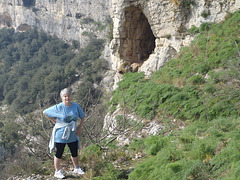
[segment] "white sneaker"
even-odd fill
[[[74,173],[80,175],[86,174],[85,173],[79,166],[78,168],[74,168],[73,174]]]
[[[62,172],[61,170],[57,170],[59,171],[55,171],[54,177],[61,179],[65,178],[65,177]]]

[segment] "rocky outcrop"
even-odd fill
[[[112,0],[103,0],[35,0],[31,6],[26,7],[22,0],[0,0],[0,27],[12,27],[19,31],[23,31],[30,26],[34,26],[50,34],[69,42],[76,40],[80,42],[80,46],[86,45],[91,38],[102,38],[106,39],[107,33],[106,24],[111,22],[110,15],[114,23],[113,30],[113,39],[110,45],[111,62],[113,70],[117,72],[114,82],[118,82],[122,73],[129,72],[143,71],[148,75],[162,67],[164,63],[176,55],[182,46],[189,45],[194,37],[187,33],[189,29],[193,26],[199,27],[203,22],[218,22],[224,19],[228,12],[233,12],[240,8],[240,0],[188,0],[184,1],[178,0]]]
[[[187,1],[173,0],[111,0],[111,16],[114,22],[113,39],[110,46],[113,64],[113,69],[119,73],[116,77],[118,80],[121,75],[118,75],[130,71],[137,71],[132,69],[132,63],[136,67],[138,67],[138,71],[143,71],[147,75],[149,75],[160,68],[167,61],[177,54],[182,46],[189,45],[193,38],[194,37],[187,33],[189,29],[193,26],[199,27],[202,23],[209,22],[218,22],[223,20],[227,13],[232,12],[240,8],[240,0],[189,0]]]
[[[0,27],[12,27],[18,31],[22,31],[31,26],[36,27],[52,35],[54,35],[70,43],[72,40],[76,40],[80,42],[80,46],[83,46],[88,43],[90,38],[106,38],[106,27],[107,21],[110,22],[109,9],[109,0],[34,0],[35,4],[31,4],[31,6],[24,6],[23,0],[0,0]]]
[[[235,11],[240,8],[240,0],[188,0],[188,1],[172,0],[111,0],[111,4],[110,13],[114,23],[113,36],[110,46],[112,64],[112,68],[116,71],[113,89],[117,87],[117,82],[120,81],[122,74],[130,71],[133,72],[145,72],[146,75],[151,75],[151,73],[161,68],[166,62],[172,58],[179,52],[181,47],[189,45],[193,39],[195,37],[187,32],[192,26],[199,27],[203,23],[219,22],[223,20],[227,14]],[[123,115],[118,108],[115,112],[107,114],[104,122],[105,126],[111,125],[113,129],[116,125],[116,115]],[[147,130],[148,134],[156,134],[160,128],[164,128],[159,125],[153,125],[149,124],[150,129]],[[129,135],[127,138],[123,135],[118,138],[119,144],[126,144],[129,140]],[[157,129],[152,128],[157,126]]]
[[[34,0],[30,7],[25,7],[22,0],[0,0],[0,28],[5,27],[12,27],[19,31],[23,31],[30,26],[34,26],[50,34],[69,42],[76,40],[80,42],[80,46],[84,46],[88,43],[90,38],[102,38],[106,39],[107,30],[103,28],[110,20],[110,15],[113,21],[113,38],[109,47],[106,47],[102,56],[107,59],[112,66],[113,71],[107,72],[105,77],[101,84],[109,91],[117,87],[116,83],[120,80],[122,74],[128,72],[144,72],[148,75],[162,67],[164,64],[178,53],[181,47],[189,45],[194,37],[187,31],[193,26],[199,27],[202,23],[219,22],[223,20],[227,14],[235,11],[240,8],[240,0],[143,0],[105,0]],[[106,115],[105,122],[105,127],[109,124],[114,127],[116,118],[114,113]],[[153,129],[152,135],[158,131]],[[115,75],[114,80],[111,77]]]

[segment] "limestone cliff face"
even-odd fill
[[[224,19],[224,18],[228,12],[233,12],[240,8],[240,0],[195,0],[191,1],[169,0],[111,0],[110,5],[111,3],[110,13],[114,23],[113,38],[110,48],[113,64],[113,68],[119,73],[116,79],[120,77],[122,73],[130,71],[142,71],[149,75],[158,69],[178,52],[182,46],[189,45],[193,37],[186,32],[193,26],[199,27],[203,22],[218,22]]]
[[[34,26],[52,35],[55,35],[60,38],[66,41],[70,41],[75,40],[79,41],[82,46],[88,42],[90,37],[97,38],[106,38],[106,31],[99,31],[105,25],[107,20],[110,19],[109,14],[109,0],[35,0],[35,4],[28,8],[25,7],[22,0],[0,0],[0,27],[12,27],[20,31],[25,29],[30,26]]]
[[[114,88],[116,88],[116,83],[120,80],[123,73],[131,71],[145,72],[146,75],[149,75],[160,68],[169,60],[179,52],[181,47],[189,45],[193,38],[187,31],[193,26],[199,27],[202,23],[211,22],[219,22],[223,20],[227,14],[235,11],[240,8],[240,0],[185,0],[187,1],[179,0],[111,0],[110,13],[114,23],[113,36],[110,46],[110,51],[113,69],[116,71],[115,78],[115,84]],[[117,116],[119,115],[125,115],[118,108],[115,112],[107,114],[104,121],[105,129],[115,128]],[[155,134],[161,126],[148,124],[148,134]],[[124,135],[117,139],[122,143],[126,143],[126,139]]]
[[[20,31],[24,30],[30,26],[34,26],[60,38],[69,42],[76,40],[80,42],[80,46],[84,46],[88,43],[90,38],[106,38],[107,30],[103,28],[110,19],[110,15],[114,23],[113,34],[113,39],[109,45],[113,70],[117,72],[115,81],[117,82],[122,73],[130,71],[142,71],[149,75],[158,69],[178,52],[182,46],[189,45],[193,37],[186,32],[193,26],[199,27],[203,22],[218,22],[224,19],[225,15],[229,12],[233,12],[240,8],[240,0],[144,0],[50,0],[35,0],[33,6],[26,8],[22,0],[0,0],[0,27],[12,27]],[[202,16],[205,12],[205,17]]]

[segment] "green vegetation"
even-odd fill
[[[240,31],[240,10],[231,16],[228,15],[225,22],[217,24],[203,24],[199,29],[195,27],[191,28],[193,34],[200,33],[195,39],[189,47],[184,47],[176,57],[168,62],[158,71],[152,74],[150,78],[145,78],[144,73],[129,73],[124,75],[110,102],[112,112],[118,104],[130,111],[134,111],[140,117],[161,121],[165,128],[159,132],[160,135],[148,137],[140,141],[143,146],[139,146],[139,141],[132,141],[130,148],[138,152],[145,152],[147,155],[142,163],[138,164],[134,170],[129,176],[129,179],[137,180],[178,179],[237,179],[240,174],[239,166],[240,161],[239,154],[239,142],[240,88],[240,66],[239,62],[240,56],[240,39],[239,35]],[[185,124],[185,128],[181,130],[175,125],[173,130],[173,125],[174,119]]]
[[[170,0],[170,2],[177,6],[178,6],[178,7],[181,11],[182,9],[184,13],[187,13],[190,8],[190,6],[195,4],[195,1],[193,0]]]
[[[185,9],[190,9],[190,5],[194,5],[195,4],[194,0],[181,0],[180,4],[180,8],[181,7]]]
[[[30,29],[25,32],[16,32],[12,29],[0,29],[0,41],[1,45],[0,50],[0,102],[1,106],[0,113],[0,147],[5,149],[4,159],[0,159],[0,164],[1,168],[0,173],[5,175],[40,173],[47,173],[41,165],[48,161],[51,156],[48,151],[47,147],[52,128],[52,124],[42,118],[42,112],[43,108],[60,102],[59,92],[64,88],[72,85],[77,82],[82,82],[79,89],[75,89],[73,100],[81,104],[82,108],[87,109],[94,103],[103,95],[101,89],[96,89],[93,85],[99,85],[104,73],[108,68],[108,64],[106,60],[99,58],[104,46],[104,40],[96,39],[92,39],[86,47],[79,49],[79,42],[73,41],[71,45],[64,42],[55,37],[49,36],[42,32],[39,32],[35,29]]]
[[[138,137],[132,140],[128,146],[117,146],[115,141],[109,144],[108,149],[102,149],[95,144],[88,146],[80,152],[80,162],[86,172],[83,178],[96,180],[109,179],[154,180],[201,179],[238,179],[240,175],[240,157],[239,153],[240,145],[239,141],[240,133],[239,129],[240,123],[240,66],[239,62],[240,56],[240,10],[232,14],[228,14],[223,22],[216,24],[203,23],[199,28],[193,26],[189,32],[197,36],[189,47],[182,48],[178,55],[149,77],[145,77],[144,73],[130,73],[124,74],[109,103],[109,110],[113,111],[120,106],[127,113],[133,112],[141,119],[145,119],[139,124],[143,127],[146,122],[157,121],[164,127],[155,135]],[[81,89],[76,92],[75,96],[81,99],[85,108],[90,104],[84,97],[90,91],[94,100],[102,93],[92,87],[94,83],[98,84],[106,67],[105,61],[99,58],[102,47],[102,40],[94,40],[85,48],[75,53],[78,42],[73,42],[72,46],[62,42],[53,37],[47,36],[34,30],[27,32],[31,34],[16,33],[12,30],[2,30],[5,36],[0,36],[0,41],[2,45],[0,50],[1,82],[0,92],[2,105],[6,102],[16,109],[16,104],[22,102],[23,112],[30,112],[29,108],[36,104],[39,99],[43,100],[42,105],[55,102],[54,98],[57,94],[60,86],[55,90],[55,86],[64,84],[66,86],[82,79]],[[17,132],[25,132],[24,126],[17,126],[11,121],[19,115],[14,111],[1,115],[0,132],[5,135],[0,137],[1,144],[8,148],[17,148],[13,146],[24,140],[25,135]],[[52,165],[47,157],[39,153],[35,157],[29,156],[18,159],[14,156],[20,167],[27,167],[32,166],[32,173],[50,174]],[[36,125],[32,119],[36,117],[28,113],[23,122],[31,127],[29,131],[34,138],[39,134],[45,139],[47,138],[33,127],[45,126],[47,132],[50,125],[45,123]],[[129,125],[136,126],[133,122],[123,116],[117,116],[117,125],[122,128],[121,121],[125,121]],[[30,173],[27,168],[19,168],[16,173]],[[64,155],[63,160],[70,163],[70,158]],[[31,145],[32,149],[40,149],[43,147]],[[39,156],[42,160],[41,164],[36,163]],[[18,92],[22,93],[23,101],[19,97]],[[95,119],[100,119],[94,110]],[[137,134],[138,129],[134,127],[133,132]],[[41,170],[44,165],[49,170]],[[35,49],[38,44],[40,51]],[[92,126],[93,122],[85,126]],[[194,1],[182,1],[191,3]],[[34,91],[34,87],[40,89]],[[7,132],[6,127],[11,128]],[[93,126],[91,134],[95,130]],[[48,85],[54,83],[53,87]],[[36,36],[37,38],[29,39]]]
[[[75,48],[78,48],[78,44],[74,41],[72,46],[61,41],[55,37],[48,36],[42,32],[37,32],[37,30],[31,30],[21,33],[15,33],[13,29],[9,30],[3,28],[0,32],[0,40],[1,44],[0,53],[0,78],[1,82],[0,87],[0,101],[1,101],[10,105],[18,112],[23,113],[28,113],[36,110],[40,102],[42,106],[47,102],[51,104],[56,103],[59,92],[62,89],[69,86],[78,80],[84,81],[86,87],[83,85],[82,89],[92,89],[92,94],[97,93],[93,88],[93,84],[101,81],[103,71],[108,68],[106,61],[102,59],[98,59],[103,48],[104,40],[92,40],[86,48],[80,49],[80,53],[74,53]],[[78,93],[78,98],[82,99],[85,95]]]
[[[206,18],[209,14],[209,13],[205,11],[204,10],[201,14],[202,17]]]

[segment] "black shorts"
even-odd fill
[[[58,158],[61,158],[63,154],[65,146],[67,144],[70,150],[72,158],[73,157],[77,157],[78,155],[78,141],[74,141],[76,142],[69,143],[55,143],[56,145],[56,152],[55,156]]]

